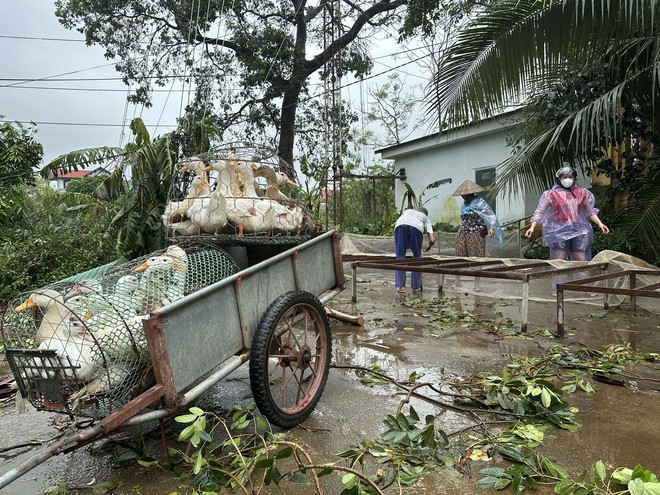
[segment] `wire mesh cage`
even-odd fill
[[[9,304],[3,315],[0,327],[9,363],[21,393],[37,408],[90,417],[103,417],[127,403],[155,382],[142,321],[148,318],[150,312],[240,271],[235,262],[224,250],[212,244],[186,241],[129,262],[114,263],[88,271],[20,296]]]
[[[309,210],[304,202],[292,199],[284,193],[299,186],[283,172],[282,161],[275,152],[266,147],[243,143],[228,143],[203,156],[195,156],[184,159],[173,173],[172,185],[163,217],[163,222],[172,236],[202,236],[206,235],[262,238],[266,240],[278,237],[293,236],[308,238],[318,230]]]

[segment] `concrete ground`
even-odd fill
[[[634,314],[625,307],[605,311],[590,297],[572,294],[567,297],[567,336],[561,340],[554,338],[545,330],[554,330],[555,304],[547,281],[531,288],[529,334],[505,337],[493,331],[499,321],[517,321],[521,304],[514,285],[508,289],[509,297],[501,297],[503,282],[482,281],[482,290],[475,294],[471,280],[463,279],[461,285],[438,295],[435,277],[425,276],[423,294],[408,295],[403,302],[393,287],[393,273],[364,271],[358,274],[358,302],[351,304],[349,288],[329,305],[337,310],[366,317],[363,328],[333,323],[333,365],[341,366],[379,367],[385,374],[404,381],[414,370],[421,380],[437,384],[464,379],[484,372],[498,374],[512,355],[539,356],[553,343],[574,344],[601,350],[610,344],[628,345],[642,352],[660,352],[660,317],[643,309]],[[574,393],[568,400],[580,410],[576,418],[583,428],[577,432],[550,430],[540,450],[575,475],[600,458],[613,467],[641,465],[660,476],[660,431],[657,427],[657,414],[660,409],[660,362],[629,370],[640,378],[626,378],[624,387],[595,383],[596,394]],[[304,446],[316,462],[338,461],[335,454],[361,442],[376,439],[387,414],[394,414],[402,398],[401,391],[391,386],[365,386],[356,370],[332,368],[324,394],[315,411],[302,427],[289,430],[287,438]],[[116,493],[135,494],[193,493],[189,481],[177,479],[170,471],[136,466],[112,467],[121,448],[101,449],[99,442],[69,454],[55,456],[0,492],[4,494],[41,493],[45,488],[59,482],[82,486],[110,479],[122,482]],[[60,432],[55,428],[62,417],[34,410],[20,416],[11,404],[0,412],[0,448],[51,438]],[[482,494],[490,492],[476,487],[480,469],[494,463],[505,467],[507,463],[496,459],[491,463],[471,462],[460,472],[449,468],[429,475],[413,487],[406,489],[406,494]],[[199,406],[208,410],[225,411],[252,400],[246,366],[241,367],[206,394]],[[439,297],[450,299],[453,306],[494,322],[474,331],[457,324],[441,329],[429,324],[429,315],[424,312],[427,302]],[[413,403],[420,415],[436,414],[439,427],[449,433],[470,425],[471,419],[449,410],[440,409],[420,400]],[[0,453],[1,473],[35,452],[31,446]],[[280,488],[269,487],[261,493],[309,494],[310,486],[286,484]],[[163,458],[158,436],[145,438],[145,446],[153,456]],[[340,476],[323,477],[327,494],[341,492]],[[537,493],[551,493],[550,488]],[[399,493],[393,488],[386,493]]]

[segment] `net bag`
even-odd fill
[[[185,242],[128,262],[114,263],[88,271],[20,296],[10,302],[2,317],[1,330],[9,364],[16,379],[20,393],[38,409],[57,411],[74,416],[103,417],[122,406],[154,383],[150,356],[142,324],[152,311],[238,272],[238,266],[224,250],[212,244]]]

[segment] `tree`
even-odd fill
[[[274,126],[279,135],[278,152],[292,177],[294,172],[288,165],[293,163],[294,135],[297,111],[300,104],[309,98],[309,79],[318,71],[322,79],[351,73],[359,77],[369,72],[372,64],[367,52],[368,38],[376,31],[394,25],[408,0],[370,0],[323,2],[309,6],[306,0],[277,1],[267,0],[244,0],[238,3],[215,0],[173,2],[166,0],[123,0],[116,2],[99,2],[95,0],[56,0],[56,15],[65,27],[78,30],[85,35],[88,44],[98,44],[106,48],[106,57],[120,59],[117,67],[126,81],[138,85],[131,100],[149,104],[151,88],[173,79],[195,82],[197,103],[212,113],[214,103],[220,109],[216,116],[222,131],[239,124],[244,139],[255,133],[263,134],[269,126]],[[339,56],[342,62],[331,71],[330,61]],[[333,37],[331,26],[340,33]]]
[[[0,232],[0,306],[21,292],[31,291],[75,274],[107,263],[116,259],[115,248],[115,235],[109,225],[113,212],[113,208],[98,209],[96,200],[90,195],[55,191],[48,184],[47,180],[39,177],[30,181],[35,185],[23,186],[27,189],[22,197],[23,218],[13,220],[11,228],[3,227]]]
[[[388,74],[388,81],[381,86],[373,86],[368,88],[368,93],[372,98],[365,117],[366,123],[375,123],[384,129],[384,140],[377,140],[377,146],[390,146],[403,142],[422,125],[418,121],[410,127],[410,124],[417,101],[413,93],[404,93],[405,81],[401,81],[398,73]]]
[[[27,127],[19,123],[1,122],[0,128],[0,225],[5,226],[13,224],[24,216],[23,205],[23,196],[26,186],[34,185],[34,174],[42,159],[43,153],[43,146],[37,142],[34,136],[37,130],[33,127]]]
[[[657,6],[652,0],[624,0],[617,2],[602,0],[567,0],[550,2],[530,0],[501,0],[485,8],[484,12],[459,33],[451,47],[443,54],[435,72],[433,86],[428,98],[429,110],[435,117],[438,124],[461,125],[497,114],[509,105],[525,105],[548,93],[567,73],[580,74],[597,64],[606,69],[607,79],[613,83],[599,95],[589,90],[589,98],[573,98],[564,115],[537,128],[504,164],[498,179],[498,190],[515,193],[520,187],[543,188],[554,181],[554,172],[565,161],[591,167],[595,150],[617,150],[623,146],[627,154],[621,158],[644,165],[636,173],[646,174],[645,179],[617,215],[618,227],[635,237],[658,259],[660,254],[660,178],[656,166],[648,166],[655,160],[656,146],[647,147],[648,154],[632,153],[635,145],[656,141],[660,128],[657,117],[658,97],[657,87],[660,70],[660,45]],[[622,123],[640,107],[647,108],[645,115],[656,115],[640,133],[634,134]],[[620,179],[613,176],[615,188]]]
[[[104,147],[79,150],[61,156],[52,161],[42,169],[41,173],[45,178],[50,171],[60,170],[64,171],[77,170],[82,166],[94,163],[111,164],[112,172],[94,192],[97,198],[107,201],[120,201],[121,207],[109,224],[117,232],[117,255],[133,258],[164,247],[165,243],[165,232],[161,216],[168,198],[173,174],[181,144],[169,134],[152,139],[141,119],[137,118],[131,122],[130,126],[135,139],[124,148]],[[130,185],[125,179],[130,174]]]

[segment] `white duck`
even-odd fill
[[[140,362],[147,362],[149,358],[148,348],[143,326],[143,321],[149,318],[149,315],[137,315],[132,317],[123,319],[119,323],[112,327],[107,326],[93,334],[96,339],[105,356],[109,358],[125,361],[136,359]]]
[[[201,208],[194,209],[190,216],[190,222],[206,233],[213,234],[219,233],[227,223],[227,201],[220,188],[216,187],[214,191],[210,193],[209,203]]]
[[[168,304],[184,295],[187,267],[170,256],[166,255],[152,256],[144,263],[133,270],[138,271],[144,271],[139,283],[135,298],[138,313],[145,314],[153,310]]]
[[[195,175],[191,183],[187,197],[170,208],[163,215],[163,222],[165,226],[184,235],[200,234],[200,227],[192,222],[191,216],[210,202],[210,190],[208,181],[201,176]]]
[[[208,175],[206,171],[207,166],[202,159],[196,156],[191,157],[185,162],[183,164],[179,170],[180,173],[184,173],[184,172],[189,170],[193,172],[196,176],[199,176],[203,179],[208,181]]]
[[[39,345],[39,349],[45,349],[54,350],[59,357],[63,367],[62,371],[65,377],[81,382],[88,382],[94,378],[96,365],[94,357],[96,344],[83,323],[78,318],[73,317],[67,320],[66,324],[59,327],[57,332],[52,335],[50,339],[46,340]],[[51,371],[48,375],[55,376]]]
[[[72,409],[75,411],[85,407],[83,399],[89,396],[106,393],[114,389],[120,388],[125,381],[129,378],[136,367],[126,365],[128,363],[110,363],[107,368],[102,368],[96,371],[97,377],[82,387],[76,392],[72,394],[69,398],[72,402]]]
[[[63,297],[58,291],[51,289],[44,290],[31,294],[25,302],[15,308],[15,311],[22,311],[30,308],[37,307],[42,311],[43,317],[40,325],[36,333],[36,340],[39,344],[52,338],[55,333],[64,328],[71,314],[70,310],[65,307]]]
[[[253,198],[258,198],[259,196],[256,190],[253,168],[253,164],[249,164],[246,162],[237,160],[230,154],[227,159],[228,166],[234,169],[241,179],[242,185],[242,196]]]
[[[244,196],[244,179],[238,168],[238,162],[234,159],[232,154],[229,154],[226,160],[220,159],[210,161],[209,166],[203,170],[217,172],[218,180],[216,187],[226,198],[235,197],[240,197]]]

